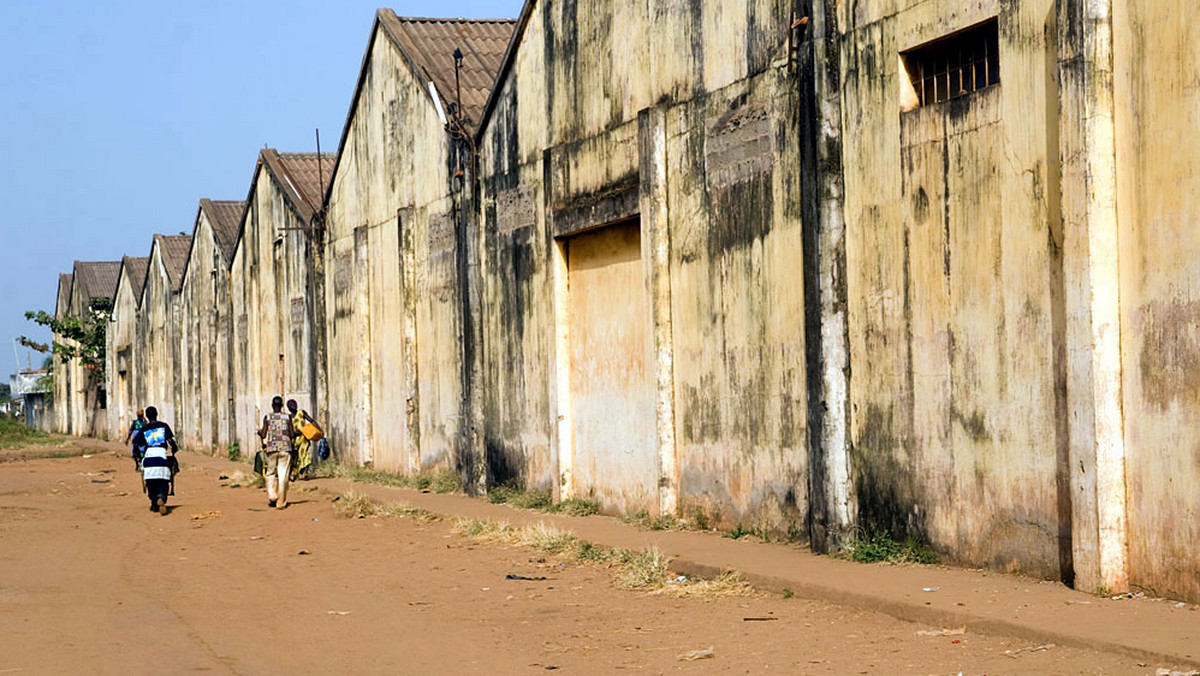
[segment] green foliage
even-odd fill
[[[459,476],[452,472],[447,471],[440,472],[432,476],[429,487],[434,493],[441,494],[456,492],[461,489],[461,484]]]
[[[882,529],[874,527],[861,533],[854,539],[846,543],[843,548],[843,555],[851,560],[863,563],[881,562],[933,564],[938,562],[938,557],[934,552],[911,535],[901,542],[894,539]]]
[[[508,504],[514,507],[571,516],[588,516],[598,513],[600,506],[598,502],[592,499],[574,497],[555,504],[549,491],[526,491],[510,485],[499,485],[491,488],[488,493],[488,500],[494,504]]]
[[[552,507],[549,511],[564,514],[570,516],[589,516],[599,513],[600,507],[598,500],[574,497],[563,501]]]
[[[29,428],[23,423],[7,418],[0,418],[0,449],[11,449],[38,446],[52,445],[59,442],[58,438],[42,431]]]
[[[241,460],[240,446],[236,441],[227,446],[227,455],[229,460],[237,462]]]
[[[750,530],[744,528],[743,524],[739,522],[731,531],[724,536],[724,537],[737,540],[753,534]]]
[[[640,510],[632,514],[620,518],[622,522],[634,525],[643,530],[660,531],[672,531],[685,530],[689,527],[687,523],[673,515],[667,514],[652,517],[647,510]]]
[[[5,383],[0,383],[0,403],[6,403],[11,401],[11,386]]]
[[[39,325],[48,327],[57,339],[49,346],[40,344],[23,337],[19,339],[22,345],[43,352],[52,352],[64,361],[79,359],[85,368],[96,372],[99,378],[103,379],[105,375],[107,325],[111,316],[113,301],[108,298],[98,298],[91,301],[87,312],[80,317],[68,316],[60,319],[43,311],[26,311],[25,318]],[[58,339],[68,340],[75,344],[59,343]]]
[[[516,508],[539,510],[544,511],[554,503],[549,492],[537,491],[525,491],[512,486],[500,485],[490,489],[488,495],[489,501],[494,504],[508,504]]]

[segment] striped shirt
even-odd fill
[[[142,464],[143,478],[147,480],[156,479],[168,480],[172,479],[171,472],[170,459],[166,447],[155,446],[147,448]]]
[[[172,476],[172,463],[168,451],[168,447],[174,447],[173,433],[168,425],[159,421],[148,423],[135,437],[135,444],[138,440],[145,448],[144,457],[142,462],[143,478],[148,480],[153,479],[161,479],[170,480]]]

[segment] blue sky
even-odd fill
[[[320,129],[322,150],[336,150],[378,1],[343,0],[284,2],[209,0],[203,3],[0,0],[0,200],[0,383],[14,370],[13,338],[22,335],[45,341],[49,333],[24,319],[25,309],[53,310],[58,272],[69,272],[74,260],[117,260],[123,255],[148,256],[153,233],[190,233],[199,199],[245,199],[258,150],[267,145],[286,152],[315,150],[314,129]],[[521,0],[418,0],[391,6],[398,14],[412,16],[516,17]]]

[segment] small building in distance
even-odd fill
[[[45,369],[30,369],[20,371],[10,376],[11,403],[19,413],[21,421],[28,427],[48,432],[54,431],[53,407],[52,403],[53,381],[49,371]]]

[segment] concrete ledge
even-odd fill
[[[948,628],[961,626],[974,633],[1006,636],[1125,655],[1152,664],[1167,664],[1200,668],[1200,608],[1190,605],[1178,609],[1173,602],[1156,599],[1108,599],[1077,592],[1059,584],[987,571],[935,566],[860,564],[817,555],[796,545],[739,541],[704,532],[640,531],[609,516],[571,517],[517,509],[458,494],[442,495],[336,479],[316,479],[305,483],[337,494],[352,490],[383,501],[401,501],[447,517],[497,519],[521,526],[545,521],[600,546],[636,549],[654,546],[672,558],[672,569],[684,575],[710,577],[725,571],[737,571],[758,588],[779,594],[789,589],[795,596],[884,614],[907,621]],[[185,464],[223,472],[248,471],[247,465],[187,453]]]

